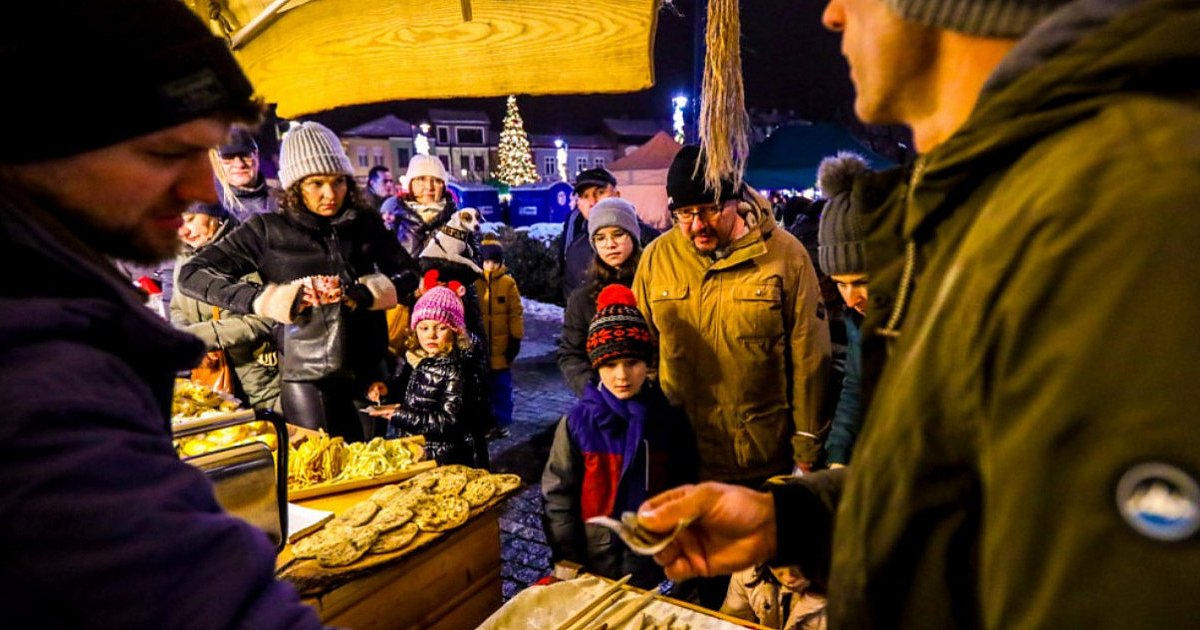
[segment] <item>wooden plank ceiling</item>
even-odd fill
[[[404,99],[630,92],[653,86],[653,46],[659,0],[349,0],[183,0],[223,35],[230,34],[236,54],[257,90],[284,117],[295,117],[341,106]],[[274,3],[279,9],[256,25],[255,18]]]

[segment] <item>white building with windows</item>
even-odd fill
[[[529,134],[531,149],[542,182],[558,181],[561,179],[558,173],[556,140],[561,140],[565,143],[567,151],[567,166],[568,180],[573,181],[575,175],[581,171],[599,167],[605,167],[615,159],[615,144],[603,135],[588,135],[566,134],[561,135],[539,134]]]
[[[397,179],[403,174],[410,157],[414,154],[413,142],[414,136],[412,124],[393,115],[388,115],[351,128],[339,134],[354,169],[356,178],[360,184],[365,186],[367,176],[371,168],[378,165],[386,165]]]
[[[495,146],[499,136],[492,131],[490,118],[485,112],[466,110],[430,109],[429,113],[430,137],[432,144],[431,153],[440,158],[452,178],[459,181],[478,182],[488,178],[493,167]]]

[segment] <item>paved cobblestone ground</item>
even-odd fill
[[[559,418],[569,410],[575,398],[562,379],[553,354],[553,341],[561,329],[561,321],[545,321],[526,317],[526,340],[513,369],[514,397],[514,421],[508,437],[492,442],[489,447],[493,471],[519,474],[525,483],[524,487],[506,501],[500,517],[503,591],[505,601],[527,586],[550,572],[550,554],[541,524],[542,502],[539,489],[541,473],[547,458],[555,426]]]

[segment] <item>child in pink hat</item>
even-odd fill
[[[390,418],[387,434],[389,438],[411,435],[424,435],[427,456],[442,464],[454,463],[477,467],[487,467],[485,442],[476,421],[486,411],[487,401],[479,362],[472,352],[476,339],[466,331],[462,298],[465,289],[455,281],[446,286],[436,285],[436,272],[431,272],[426,279],[426,289],[413,307],[410,325],[414,333],[409,341],[408,363],[414,367],[406,385],[404,401]]]

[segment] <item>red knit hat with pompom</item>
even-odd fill
[[[641,360],[652,366],[656,363],[658,353],[657,342],[646,321],[637,308],[636,298],[629,288],[618,284],[605,286],[597,298],[597,311],[589,326],[586,347],[591,364],[597,368],[607,362],[622,358],[632,358]]]

